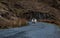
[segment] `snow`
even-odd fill
[[[60,28],[54,24],[51,24],[42,22],[38,22],[34,24],[31,22],[30,21],[28,26],[26,26],[17,28],[13,28],[9,29],[0,30],[0,38],[60,38]]]

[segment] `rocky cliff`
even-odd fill
[[[7,23],[7,26],[10,26],[10,24],[9,23],[12,23],[12,27],[14,25],[14,21],[18,20],[18,19],[21,20],[21,18],[27,19],[25,20],[26,23],[26,20],[28,20],[32,18],[36,15],[36,17],[35,18],[38,17],[38,19],[39,21],[43,21],[44,22],[54,23],[60,25],[60,0],[0,0],[0,16],[1,16],[0,19],[1,21],[0,21],[0,28],[1,26],[6,26]],[[21,23],[20,22],[22,22],[22,21],[16,22],[16,24],[18,24],[19,23],[19,25],[17,25],[17,26],[21,25]],[[41,18],[41,16],[44,16],[42,17],[43,19],[40,19]],[[51,17],[51,19],[46,19]],[[40,15],[39,17],[38,14]],[[2,23],[4,23],[3,25]],[[14,21],[11,20],[14,20]],[[1,17],[3,17],[1,18]],[[7,21],[7,20],[9,20]],[[42,14],[41,14],[42,13]],[[45,15],[45,16],[44,15]],[[2,19],[3,18],[3,19]]]

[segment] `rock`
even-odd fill
[[[59,23],[60,23],[60,3],[59,3],[60,2],[59,0],[2,0],[0,1],[0,14],[5,20],[0,20],[4,22],[7,24],[8,23],[9,26],[9,23],[12,23],[12,25],[15,20],[13,19],[14,21],[13,22],[10,22],[10,21],[12,21],[11,19],[12,19],[12,17],[16,17],[17,19],[23,18],[26,19],[27,21],[30,20],[28,18],[30,18],[30,17],[34,17],[36,15],[34,14],[34,16],[29,15],[29,11],[30,13],[33,12],[32,15],[33,15],[33,13],[36,13],[37,14],[38,11],[39,13],[47,13],[55,16],[54,18],[56,23],[57,22],[57,23],[60,25]],[[24,15],[25,13],[28,13],[27,15]],[[8,20],[9,22],[8,22],[7,21],[5,22],[5,20]],[[0,25],[3,25],[3,24],[0,24]],[[25,17],[28,16],[28,17]],[[31,12],[30,12],[31,11]],[[27,19],[26,19],[27,18]],[[58,21],[58,22],[57,22]],[[17,22],[16,22],[17,23]],[[58,23],[59,22],[59,23]]]

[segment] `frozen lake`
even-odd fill
[[[38,22],[34,24],[31,22],[30,21],[28,26],[26,26],[18,28],[14,28],[8,29],[0,30],[0,38],[60,38],[60,28],[54,24],[51,24],[42,22]]]

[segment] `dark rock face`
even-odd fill
[[[36,12],[30,11],[32,12],[28,12],[23,14],[23,18],[30,19],[34,18],[39,19],[47,19],[52,20],[56,20],[54,15],[48,13]]]
[[[0,3],[0,15],[5,19],[10,21],[12,18],[13,17],[15,18],[13,20],[17,18],[17,19],[22,18],[29,19],[27,20],[34,18],[41,19],[45,19],[52,20],[50,19],[55,20],[54,23],[56,20],[59,25],[60,23],[60,1],[58,0],[1,0]]]

